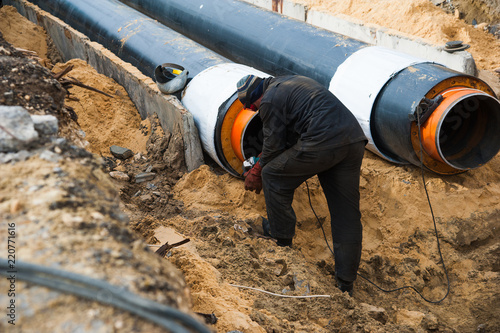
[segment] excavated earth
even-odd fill
[[[205,322],[215,332],[500,332],[499,270],[500,266],[500,155],[480,168],[452,176],[442,176],[424,172],[426,186],[436,220],[442,254],[440,256],[421,171],[418,167],[394,165],[366,151],[361,174],[361,204],[364,235],[360,274],[387,290],[411,285],[429,301],[440,301],[447,293],[447,274],[450,282],[448,296],[439,303],[427,302],[411,288],[385,293],[363,278],[358,278],[353,297],[339,292],[334,283],[334,264],[324,236],[330,241],[329,215],[319,182],[315,177],[297,189],[293,205],[298,217],[297,231],[292,248],[281,248],[259,235],[261,216],[266,216],[264,197],[244,190],[242,181],[227,174],[207,157],[205,165],[188,173],[183,161],[182,138],[162,130],[155,118],[142,119],[122,86],[99,74],[82,60],[75,59],[63,63],[43,30],[23,18],[12,7],[4,6],[0,14],[0,105],[22,105],[32,114],[52,114],[60,120],[58,136],[43,136],[18,153],[0,153],[0,231],[2,258],[7,256],[8,225],[15,225],[17,259],[104,280],[138,295],[177,308]],[[17,317],[14,327],[3,314],[0,320],[0,332],[164,332],[157,325],[123,311],[100,303],[101,296],[88,300],[17,280],[16,285]],[[479,69],[498,94],[499,78],[493,69],[500,66],[500,53],[485,55],[479,51]],[[405,1],[405,6],[418,8],[422,20],[437,15],[448,15],[448,21],[464,27],[466,22],[436,5],[428,8],[422,1]],[[348,1],[351,12],[383,16],[382,9],[364,10],[367,3]],[[67,68],[72,68],[63,78],[75,79],[106,94],[66,83],[54,75]],[[111,144],[129,148],[135,153],[125,160],[114,157],[109,150]],[[499,42],[487,30],[475,35],[478,44],[490,41],[492,49],[499,49]],[[0,303],[3,309],[8,303],[9,282],[3,278],[0,282]],[[184,245],[172,247],[162,256],[154,253],[160,244],[175,243],[189,239]],[[137,176],[145,172],[152,177],[143,182],[136,182]],[[329,297],[287,298],[282,296],[325,296]],[[474,40],[468,40],[474,50]]]

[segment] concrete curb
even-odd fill
[[[316,10],[310,10],[306,5],[289,0],[242,0],[256,6],[277,12],[291,18],[306,22],[317,27],[321,28],[374,45],[381,46],[396,50],[437,63],[444,65],[454,70],[474,76],[478,74],[474,59],[469,52],[463,51],[453,53],[449,53],[444,50],[444,46],[436,46],[411,35],[405,35],[400,32],[392,30],[377,25],[368,26],[363,23],[352,18],[334,16],[329,13]]]
[[[24,0],[4,0],[2,4],[15,6],[19,13],[38,25],[43,27],[53,40],[65,61],[75,58],[83,59],[100,73],[113,79],[124,87],[140,113],[141,118],[145,119],[147,116],[157,114],[163,129],[175,134],[180,134],[183,139],[185,161],[188,171],[192,171],[204,163],[202,150],[198,133],[191,114],[182,105],[175,96],[162,94],[152,79],[144,75],[135,67],[119,58],[100,44],[90,41],[88,37],[74,29],[59,19]]]

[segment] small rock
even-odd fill
[[[281,265],[281,267],[277,267],[274,271],[274,274],[279,277],[285,275],[287,272],[287,265],[284,259],[279,259],[275,261],[277,263],[275,264]]]
[[[234,247],[235,245],[233,240],[229,238],[225,238],[222,242],[222,246],[230,247]]]
[[[122,181],[129,181],[130,177],[125,173],[120,171],[112,171],[108,174],[113,178]]]
[[[42,185],[40,184],[38,185],[33,185],[28,188],[28,193],[36,192],[37,191],[43,188],[46,185]]]
[[[134,161],[137,162],[141,160],[142,158],[143,160],[143,157],[141,153],[139,151],[138,153],[134,155]]]
[[[396,322],[399,324],[406,325],[414,327],[419,327],[425,315],[424,313],[417,311],[411,311],[404,309],[400,309],[396,314]]]
[[[386,310],[383,308],[378,307],[368,304],[364,303],[360,303],[360,306],[366,311],[367,311],[370,316],[371,317],[376,320],[383,324],[386,324],[388,317]]]
[[[0,152],[16,152],[20,150],[30,142],[38,138],[38,134],[35,129],[31,118],[27,110],[19,106],[0,106],[0,122],[1,126],[0,131]]]
[[[62,213],[62,219],[63,223],[69,226],[77,225],[82,223],[83,222],[83,218],[80,216],[75,216],[68,213],[64,213],[63,215]]]
[[[54,167],[53,170],[54,173],[59,174],[63,173],[63,169],[60,167]]]
[[[499,24],[493,25],[488,28],[489,33],[493,34],[496,38],[499,38],[500,36],[500,22]]]
[[[119,159],[124,160],[129,158],[133,156],[135,154],[130,149],[114,145],[113,144],[110,148],[110,151],[113,156]]]
[[[426,314],[422,321],[423,327],[430,331],[438,330],[439,326],[438,320],[434,314],[430,313]]]
[[[13,91],[7,91],[9,92],[4,92],[4,94],[3,94],[5,99],[9,101],[13,100],[14,95]]]
[[[53,135],[57,133],[58,131],[58,121],[56,117],[51,115],[32,115],[31,117],[36,131],[41,135]]]
[[[8,163],[11,162],[15,162],[24,161],[33,155],[29,152],[25,150],[21,150],[21,151],[14,153],[8,153],[6,154],[0,153],[0,164]]]
[[[39,157],[49,162],[55,163],[59,162],[62,158],[60,155],[53,152],[49,150],[44,150],[44,151],[40,153]]]
[[[152,172],[142,172],[144,173],[140,173],[135,176],[135,182],[138,183],[139,183],[152,180],[156,177],[156,173]]]
[[[144,194],[139,197],[139,200],[144,203],[145,203],[149,202],[153,200],[153,197],[149,194]]]
[[[123,321],[119,320],[114,323],[114,328],[119,330],[119,329],[123,328],[124,324]]]
[[[104,215],[99,212],[95,211],[90,214],[90,216],[95,220],[104,220]]]
[[[488,30],[488,25],[489,27],[488,23],[484,22],[481,23],[476,25],[475,28],[482,30]]]

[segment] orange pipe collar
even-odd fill
[[[441,162],[446,163],[441,156],[439,148],[439,135],[440,125],[441,125],[449,110],[464,96],[474,93],[483,92],[475,89],[464,87],[454,87],[444,90],[441,94],[443,99],[437,108],[433,112],[423,125],[422,123],[420,132],[423,149],[433,158]]]
[[[236,155],[242,162],[246,159],[244,157],[243,144],[243,140],[246,128],[250,122],[257,114],[257,112],[250,109],[245,108],[240,111],[236,117],[231,131],[231,144],[234,151]]]

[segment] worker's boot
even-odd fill
[[[272,236],[270,232],[270,223],[267,218],[262,217],[262,222],[263,234],[264,236],[273,238],[277,240],[277,245],[281,247],[289,246],[289,248],[292,244],[292,239],[278,238]]]
[[[348,292],[351,297],[353,293],[353,284],[356,279],[361,257],[361,251],[362,247],[361,243],[334,243],[335,267],[335,275],[338,288],[343,292]]]

